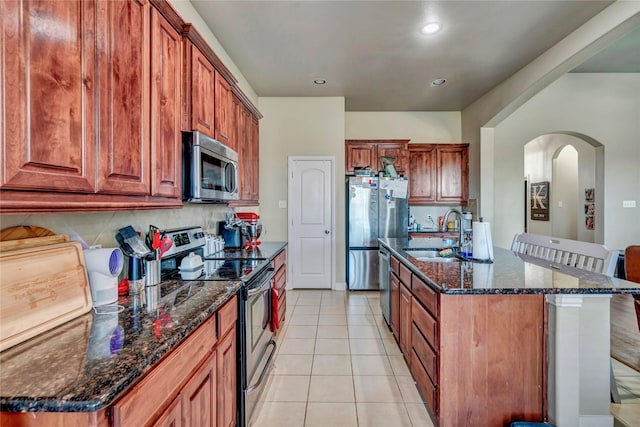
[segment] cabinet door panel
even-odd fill
[[[182,392],[183,396],[182,406],[182,410],[186,427],[215,427],[217,422],[217,354],[215,349],[211,355],[198,370],[185,386]]]
[[[399,311],[400,305],[400,282],[398,278],[395,274],[391,273],[390,276],[390,328],[398,341],[399,335],[400,313]]]
[[[400,284],[399,314],[399,329],[400,341],[399,339],[400,348],[408,364],[410,364],[411,336],[411,327],[412,323],[411,318],[411,311],[412,297],[410,292],[404,284]]]
[[[218,427],[234,427],[236,423],[236,339],[235,327],[233,328],[221,342],[220,340],[217,350],[217,359],[218,403]]]
[[[438,146],[438,170],[437,193],[437,199],[441,202],[448,202],[465,204],[468,199],[468,152],[466,147],[454,146]]]
[[[239,162],[240,188],[239,196],[241,200],[250,200],[253,192],[253,181],[250,176],[251,172],[252,162],[251,140],[252,138],[251,134],[252,130],[251,125],[251,112],[245,107],[241,105],[240,116],[239,134],[241,132],[241,140],[239,150]]]
[[[251,200],[257,202],[259,201],[259,123],[257,118],[252,115],[251,118],[251,176],[252,183]]]
[[[231,127],[232,109],[233,111],[231,87],[227,81],[217,72],[215,74],[215,102],[214,106],[215,110],[215,138],[235,151],[237,151],[236,144],[232,137]]]
[[[28,2],[0,1],[0,15],[2,29],[0,57],[3,61],[2,81],[0,85],[0,143],[4,157],[0,182],[1,188],[95,192],[95,41],[95,6],[93,2],[79,1],[53,1],[45,0]]]
[[[407,165],[408,153],[408,143],[404,142],[397,142],[392,143],[379,143],[377,147],[377,154],[378,158],[384,156],[392,157],[396,159],[394,165],[397,173],[406,174],[408,171]],[[382,166],[378,160],[376,167],[378,170],[382,170]]]
[[[378,161],[377,144],[373,143],[359,142],[346,142],[345,146],[346,148],[346,168],[345,173],[354,175],[356,167],[368,167],[373,170],[378,170]]]
[[[179,394],[170,405],[164,412],[152,425],[154,427],[182,427],[182,416],[181,397]]]
[[[409,145],[409,204],[436,202],[435,182],[436,184],[436,150],[434,145],[425,145],[417,147]]]
[[[150,193],[149,155],[150,149],[149,124],[149,21],[150,17],[149,4],[143,1],[129,0],[131,1],[98,1],[98,16],[99,22],[97,38],[99,68],[100,70],[99,155],[98,192],[111,194],[146,195]]]
[[[191,128],[204,133],[212,137],[215,137],[214,123],[215,109],[214,86],[215,88],[215,71],[212,65],[200,51],[197,47],[191,45],[191,112]]]
[[[151,82],[152,87],[151,94],[151,196],[180,197],[181,173],[181,135],[180,131],[181,111],[181,37],[175,30],[156,10],[152,8]]]

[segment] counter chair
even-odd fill
[[[604,245],[529,233],[521,233],[514,236],[511,249],[513,252],[525,254],[533,257],[543,259],[557,264],[561,264],[580,269],[613,277],[619,254],[617,250],[610,250]],[[618,391],[611,361],[610,366],[610,387],[611,401],[616,404],[621,402]],[[638,246],[637,256],[639,257],[637,265],[638,272],[640,275],[640,246]],[[640,301],[636,300],[636,313],[638,313]]]

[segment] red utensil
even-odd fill
[[[160,240],[160,244],[159,248],[160,252],[159,258],[162,258],[163,254],[167,252],[171,247],[174,244],[169,236],[165,236]]]
[[[160,248],[161,241],[161,237],[159,232],[157,230],[154,234],[152,244],[152,249],[155,250]]]

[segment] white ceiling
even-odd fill
[[[528,1],[267,1],[230,1],[190,0],[259,97],[345,96],[346,111],[460,111],[538,56],[609,5],[612,1]],[[437,35],[425,36],[418,30],[429,21],[439,21],[443,28]],[[612,64],[612,58],[604,56],[590,66],[577,71],[590,72]],[[640,49],[632,50],[630,66],[640,73]],[[430,87],[431,80],[440,77],[447,79],[445,86]],[[312,82],[319,77],[328,82],[320,87]],[[623,44],[621,50],[629,55],[629,46]],[[638,48],[640,37],[630,44]]]

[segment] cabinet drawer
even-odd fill
[[[235,324],[237,319],[237,297],[235,296],[225,304],[218,312],[218,337],[220,338],[224,336]]]
[[[400,280],[406,285],[410,287],[412,274],[408,267],[407,268],[404,264],[400,264],[399,268],[400,272],[399,274]]]
[[[411,282],[411,287],[414,297],[418,299],[427,309],[433,316],[438,317],[438,293],[435,291],[426,283],[417,276],[413,275]]]
[[[419,390],[432,416],[437,417],[438,412],[437,403],[437,389],[430,380],[415,351],[412,351],[411,358],[411,371],[416,382]]]
[[[390,258],[390,263],[391,269],[395,274],[399,276],[400,275],[400,271],[399,267],[400,263],[398,259],[392,256]]]
[[[428,343],[433,348],[437,350],[438,346],[437,335],[438,337],[437,323],[435,319],[418,303],[414,299],[412,306],[412,319],[419,332],[424,336]]]
[[[280,252],[273,260],[273,265],[276,271],[278,271],[279,270],[281,266],[285,265],[286,261],[286,249]]]
[[[283,265],[276,273],[274,277],[273,286],[275,288],[279,290],[285,289],[286,285],[286,269]]]
[[[437,357],[435,352],[429,345],[426,340],[417,328],[415,324],[412,324],[412,330],[411,343],[413,351],[418,357],[431,380],[435,385],[438,382]]]

